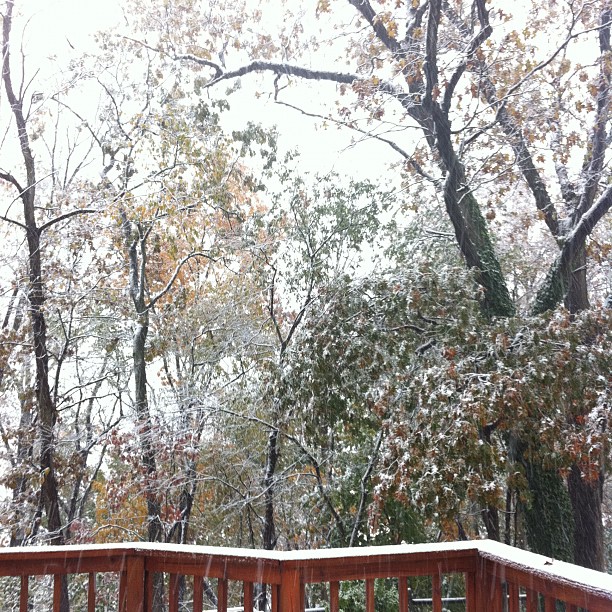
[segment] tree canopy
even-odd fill
[[[612,321],[610,141],[611,3],[570,0],[505,4],[491,0],[355,0],[307,3],[126,1],[116,28],[100,32],[88,48],[54,58],[54,78],[43,79],[27,51],[28,3],[7,0],[2,9],[3,33],[0,175],[2,341],[0,363],[3,510],[0,528],[11,545],[135,539],[272,548],[366,545],[439,538],[489,537],[604,570],[612,537],[604,526],[612,412],[610,408]],[[323,148],[331,140],[350,144],[350,163],[312,170],[299,153],[306,140]],[[371,175],[384,151],[390,161],[379,178]],[[259,113],[263,101],[277,116]]]

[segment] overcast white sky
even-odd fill
[[[43,49],[47,49],[47,53],[61,53],[67,50],[66,38],[76,47],[83,48],[87,46],[89,37],[96,31],[103,28],[110,27],[120,19],[119,2],[115,0],[16,0],[16,5],[25,16],[32,16],[27,32],[26,39],[29,44],[38,42]]]
[[[350,147],[351,139],[359,136],[346,130],[338,131],[336,127],[323,128],[287,108],[278,106],[265,95],[256,100],[248,88],[255,83],[256,77],[246,77],[243,81],[243,90],[230,98],[236,127],[249,120],[269,125],[277,125],[282,136],[284,146],[288,148],[297,147],[301,150],[303,169],[325,173],[333,169],[341,173],[356,174],[375,180],[387,173],[389,164],[400,159],[387,145],[371,142],[364,146]],[[34,64],[42,69],[31,91],[44,90],[46,81],[67,59],[74,58],[91,48],[91,37],[97,30],[111,27],[122,20],[119,0],[16,0],[16,5],[24,15],[31,17],[23,35],[26,51],[29,56],[28,65],[32,73]],[[300,103],[311,98],[311,104],[306,108],[317,110],[317,103],[320,109],[321,92],[326,90],[319,84],[304,87],[300,94]],[[222,84],[214,94],[221,95],[228,84]],[[19,27],[13,33],[14,38],[23,34]],[[329,85],[330,101],[334,91],[333,86]],[[48,59],[54,56],[58,59],[56,64]]]

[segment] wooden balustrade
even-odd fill
[[[71,610],[95,611],[100,592],[96,577],[116,573],[119,579],[115,590],[119,612],[151,612],[153,604],[153,575],[164,574],[168,612],[179,612],[179,598],[195,612],[203,612],[206,590],[214,583],[218,610],[227,611],[229,606],[240,606],[246,612],[252,612],[254,596],[266,584],[271,612],[303,612],[308,585],[320,585],[318,593],[326,593],[327,602],[317,601],[333,612],[341,609],[341,582],[363,581],[365,607],[367,612],[376,610],[375,580],[394,578],[400,612],[411,610],[409,581],[429,581],[433,612],[442,612],[445,585],[450,577],[459,578],[466,612],[539,612],[556,612],[556,602],[564,602],[566,612],[612,612],[612,576],[588,570],[486,540],[456,543],[407,545],[351,549],[282,552],[150,544],[124,544],[0,549],[0,576],[12,577],[20,612],[26,612],[33,600],[32,583],[40,576],[52,577],[45,603],[56,612],[61,610],[62,590],[66,575],[81,575],[80,589],[76,589],[77,578],[70,577]],[[0,582],[0,597],[7,597],[8,587]]]

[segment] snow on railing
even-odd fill
[[[554,560],[487,540],[468,542],[283,552],[155,544],[122,544],[0,549],[0,582],[0,598],[22,612],[52,607],[54,612],[81,611],[95,612],[110,598],[115,600],[111,608],[124,612],[153,612],[157,609],[202,611],[214,602],[216,609],[225,612],[235,609],[251,612],[265,602],[271,612],[299,612],[316,607],[338,612],[343,598],[363,587],[363,602],[367,612],[382,609],[381,590],[376,588],[376,580],[392,578],[382,585],[387,606],[395,598],[395,608],[403,612],[417,607],[418,599],[430,599],[432,612],[443,612],[443,602],[451,598],[464,601],[465,612],[519,612],[556,611],[557,602],[564,602],[566,611],[612,612],[612,576]],[[164,604],[154,603],[154,584],[163,585]],[[420,591],[413,600],[408,587]]]

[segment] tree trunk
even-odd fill
[[[457,242],[467,266],[476,270],[477,279],[484,291],[482,302],[483,311],[489,316],[509,317],[514,315],[515,309],[490,237],[489,231],[479,205],[473,193],[469,189],[464,167],[457,155],[452,144],[450,121],[437,104],[432,103],[432,115],[436,129],[436,147],[447,173],[444,189],[444,197],[447,213],[453,225]]]
[[[145,494],[147,506],[147,526],[148,542],[161,542],[163,531],[160,518],[161,508],[157,486],[157,469],[152,437],[152,423],[148,406],[145,353],[145,344],[148,331],[148,315],[142,315],[133,338],[133,351],[135,386],[135,407],[141,451],[142,463],[146,473]]]
[[[145,272],[147,259],[146,246],[146,235],[142,235],[138,226],[134,232],[125,210],[121,209],[121,226],[127,251],[127,261],[129,269],[129,292],[136,314],[135,329],[132,340],[132,348],[134,383],[134,407],[136,415],[137,432],[140,448],[142,467],[145,475],[144,492],[147,510],[146,526],[147,530],[147,541],[152,542],[163,542],[163,526],[161,522],[161,504],[159,500],[160,491],[158,490],[156,457],[153,441],[153,429],[148,400],[147,381],[146,344],[149,328],[149,313],[145,298]],[[163,574],[153,574],[153,612],[162,612],[164,608],[163,601]]]
[[[527,535],[530,548],[535,552],[563,561],[574,562],[574,547],[573,543],[574,519],[566,488],[562,479],[556,470],[546,470],[536,463],[523,461],[524,466],[531,496],[531,503],[524,507],[524,511]]]
[[[605,571],[603,522],[602,517],[603,481],[603,473],[599,471],[599,477],[596,481],[591,482],[584,478],[578,465],[573,465],[568,476],[568,483],[569,495],[572,505],[574,517],[574,540],[575,562],[582,566],[600,571]]]
[[[22,99],[17,97],[13,89],[10,61],[10,38],[14,1],[8,0],[3,18],[3,46],[2,77],[6,94],[14,117],[27,180],[25,190],[13,175],[3,173],[2,178],[17,188],[23,207],[23,217],[28,248],[28,271],[29,279],[28,292],[29,308],[36,370],[35,381],[36,409],[37,407],[40,449],[40,504],[45,510],[50,543],[60,545],[65,543],[63,524],[61,518],[58,485],[54,464],[54,429],[57,417],[57,411],[50,392],[49,377],[49,357],[47,349],[47,332],[44,308],[45,296],[42,269],[40,230],[37,225],[35,212],[36,190],[37,183],[35,162],[30,145]],[[68,612],[67,579],[62,579],[62,594],[59,612]]]
[[[161,521],[161,505],[159,501],[159,493],[157,485],[157,469],[152,437],[152,423],[148,404],[145,351],[145,345],[148,332],[148,312],[140,310],[139,320],[133,339],[133,363],[135,382],[135,408],[137,419],[137,427],[141,451],[141,459],[146,475],[146,480],[144,489],[147,509],[147,541],[152,542],[163,542],[163,527]],[[163,599],[163,574],[155,574],[153,580],[153,612],[162,612],[164,608]]]
[[[263,546],[264,550],[274,550],[277,541],[275,527],[274,511],[275,495],[275,471],[279,456],[278,442],[279,430],[275,428],[269,431],[263,486],[264,486],[264,504],[265,502],[262,536]],[[264,585],[257,598],[258,610],[265,610],[267,606],[267,593]]]
[[[274,516],[274,478],[278,456],[278,429],[272,429],[269,434],[267,452],[267,460],[264,478],[264,494],[265,506],[263,530],[263,546],[264,550],[273,550],[276,545],[276,538]]]
[[[493,506],[488,506],[487,508],[482,510],[481,514],[487,533],[487,538],[496,541],[501,541],[500,538],[499,512],[497,508]]]
[[[28,249],[28,268],[29,276],[28,297],[36,370],[36,394],[40,440],[41,502],[45,509],[52,544],[64,544],[59,503],[58,486],[54,469],[54,428],[57,416],[56,409],[50,393],[46,327],[44,308],[45,299],[42,272],[40,231],[37,225],[35,213],[36,173],[34,157],[31,151],[22,101],[15,96],[11,78],[10,53],[10,35],[12,23],[13,0],[8,0],[3,21],[3,79],[8,100],[14,115],[27,179],[26,189],[22,189],[14,177],[7,175],[3,177],[19,189],[23,207],[23,213]]]
[[[589,481],[583,477],[580,467],[574,463],[571,467],[567,483],[574,516],[574,562],[582,566],[600,571],[605,571],[603,518],[602,511],[604,474],[600,469],[596,481]],[[566,307],[572,314],[590,308],[588,297],[586,269],[587,264],[586,249],[584,245],[573,257],[568,282],[568,290],[565,302]]]
[[[565,298],[565,306],[570,313],[574,314],[591,307],[588,299],[587,282],[587,265],[586,248],[583,243],[581,248],[575,253],[573,257],[567,282],[567,292]]]

